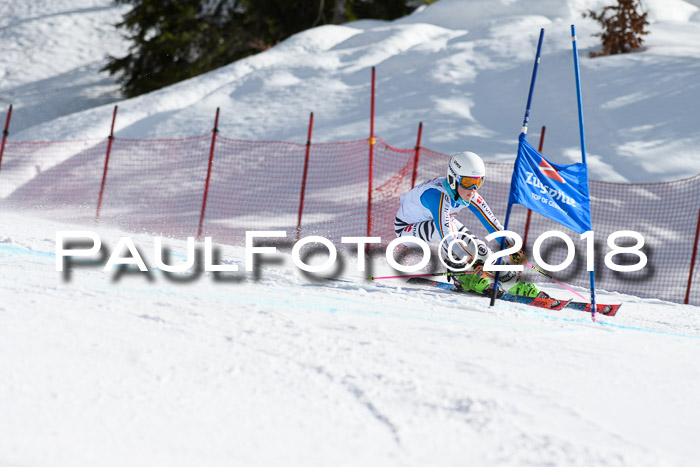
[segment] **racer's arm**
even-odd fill
[[[477,192],[468,207],[472,213],[476,216],[489,233],[492,233],[504,230],[503,226],[496,217],[484,199]],[[510,248],[515,242],[510,237],[506,237],[506,243]]]

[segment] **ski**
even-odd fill
[[[572,300],[561,300],[549,297],[541,296],[535,298],[506,293],[500,297],[500,300],[516,303],[526,304],[532,306],[553,310],[560,310],[565,308],[583,311],[590,313],[591,309],[590,303],[584,302],[575,302]],[[456,289],[452,284],[424,278],[410,278],[407,283],[413,285],[425,285],[434,287],[459,293],[465,293],[476,296],[483,296],[476,293],[466,292]],[[621,304],[612,305],[602,304],[596,304],[597,313],[607,316],[615,316]]]

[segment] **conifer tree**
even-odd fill
[[[126,56],[120,57],[108,56],[108,63],[103,69],[118,77],[125,95],[131,97],[160,88],[203,73],[264,50],[300,31],[320,25],[365,18],[373,18],[389,20],[408,14],[422,3],[430,3],[435,0],[113,0],[118,4],[127,4],[133,7],[117,25],[132,43]]]
[[[617,5],[607,6],[599,13],[590,10],[582,16],[589,17],[597,21],[603,28],[603,32],[594,35],[602,38],[602,49],[598,52],[591,52],[590,57],[626,53],[639,48],[643,42],[642,34],[647,36],[648,32],[645,28],[649,25],[647,18],[647,12],[643,11],[639,0],[618,0]]]

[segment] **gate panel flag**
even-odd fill
[[[587,166],[581,162],[569,165],[558,165],[550,162],[545,158],[526,141],[524,132],[520,137],[519,147],[511,183],[510,204],[520,204],[579,233],[591,230],[590,202],[588,188]]]

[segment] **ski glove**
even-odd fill
[[[517,252],[512,254],[509,256],[512,265],[525,265],[527,262],[527,256],[524,251],[522,249]]]

